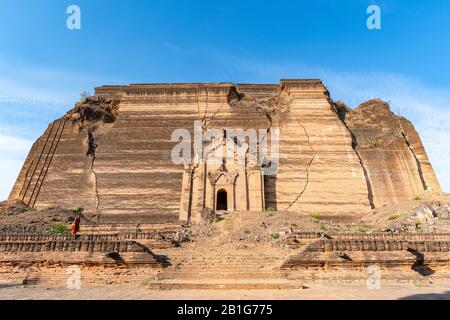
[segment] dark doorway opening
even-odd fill
[[[224,190],[219,190],[217,194],[217,201],[216,210],[221,210],[225,211],[228,210],[227,199],[227,192]]]
[[[277,182],[277,176],[268,175],[264,175],[264,188],[265,202],[265,206],[266,210],[277,210],[277,192],[276,188]]]

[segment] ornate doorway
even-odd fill
[[[227,192],[224,190],[222,189],[217,192],[217,201],[216,210],[228,211],[228,201]]]

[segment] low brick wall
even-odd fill
[[[450,252],[450,241],[415,241],[393,240],[338,240],[330,239],[328,240],[319,240],[310,244],[305,248],[305,252],[319,252],[342,251],[404,251],[410,249],[422,252]]]
[[[342,240],[396,240],[419,241],[450,241],[450,233],[422,233],[424,234],[416,233],[373,233],[369,234],[341,234],[331,235],[331,239]]]
[[[145,233],[137,232],[126,232],[122,233],[101,234],[83,235],[79,235],[76,240],[75,237],[68,235],[56,235],[34,234],[0,234],[0,242],[4,242],[35,241],[64,241],[75,240],[98,241],[107,241],[135,239],[138,240],[150,240],[154,239],[158,240],[161,239],[161,236],[167,236],[167,234],[158,232],[149,232]]]
[[[288,237],[291,237],[301,239],[314,239],[321,238],[324,234],[325,233],[315,232],[294,232]]]
[[[148,248],[134,241],[115,241],[99,240],[95,241],[83,240],[55,240],[51,241],[20,241],[16,242],[12,241],[0,241],[0,252],[93,252],[97,253],[118,252],[151,252]]]
[[[396,240],[419,241],[450,241],[450,233],[422,233],[424,234],[416,233],[379,233],[363,234],[359,233],[345,234],[329,234],[318,232],[294,232],[289,235],[288,240],[292,241],[296,239],[306,239],[325,238],[339,240]]]

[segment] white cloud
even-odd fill
[[[108,78],[81,72],[76,72],[32,66],[22,63],[13,62],[0,56],[0,199],[7,197],[13,185],[33,141],[40,136],[50,122],[61,116],[71,108],[83,90],[88,90],[92,93],[95,86],[102,85],[109,82]]]
[[[7,136],[0,135],[0,184],[0,201],[7,198],[13,186],[33,142],[30,140]]]
[[[8,158],[23,158],[23,153],[28,151],[31,147],[32,141],[30,140],[9,136],[0,135],[0,154],[8,156]]]
[[[8,101],[25,103],[39,103],[44,102],[48,104],[58,106],[63,104],[69,106],[73,104],[75,100],[79,98],[80,93],[85,90],[93,94],[94,87],[108,83],[112,79],[113,83],[120,79],[112,77],[106,77],[95,74],[83,72],[79,70],[75,71],[60,69],[55,69],[35,66],[24,63],[11,62],[6,58],[0,56],[0,101]]]
[[[7,198],[33,142],[45,129],[50,122],[63,115],[74,103],[79,97],[80,92],[108,82],[105,78],[88,74],[30,66],[23,64],[12,63],[0,56],[0,199]]]

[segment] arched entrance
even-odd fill
[[[218,191],[217,194],[216,210],[220,210],[227,211],[228,209],[228,203],[227,192],[224,190],[222,189]]]

